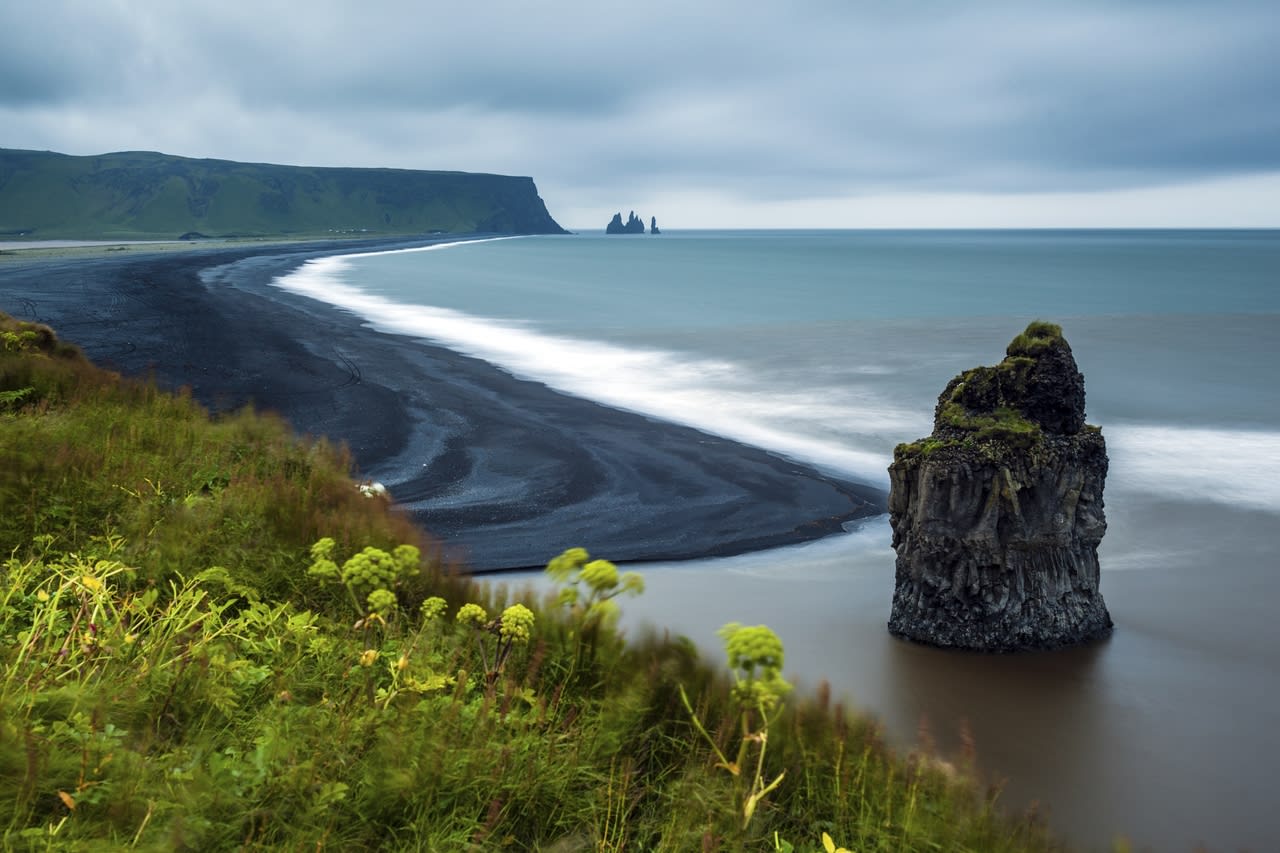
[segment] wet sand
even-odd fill
[[[884,494],[875,488],[830,477],[757,448],[569,396],[517,378],[481,361],[411,338],[378,333],[347,312],[273,287],[270,281],[311,258],[328,254],[428,244],[433,240],[357,240],[293,244],[112,250],[105,248],[7,254],[0,263],[0,311],[48,324],[98,363],[130,376],[151,376],[164,388],[190,387],[195,398],[218,412],[251,405],[283,415],[298,431],[347,443],[363,476],[385,483],[399,504],[444,544],[448,556],[481,571],[539,566],[567,547],[580,546],[617,561],[677,560],[739,553],[817,538],[840,530],[842,523],[883,512]]]

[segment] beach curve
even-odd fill
[[[164,388],[190,387],[194,397],[217,412],[251,404],[281,414],[299,431],[347,443],[363,476],[382,481],[405,510],[444,544],[446,556],[479,571],[537,567],[566,547],[580,546],[617,561],[674,560],[728,555],[812,539],[840,531],[851,521],[883,512],[884,493],[745,444],[564,394],[506,372],[480,360],[413,338],[373,330],[353,314],[273,286],[274,279],[315,258],[458,241],[453,234],[433,240],[330,241],[269,246],[237,246],[23,261],[9,257],[0,267],[0,308],[22,319],[48,323],[99,363],[130,376],[152,376]]]

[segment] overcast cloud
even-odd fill
[[[554,216],[569,227],[601,227],[618,208],[656,216],[669,226],[1280,225],[1280,14],[1274,2],[799,2],[791,4],[696,2],[501,2],[437,5],[423,2],[173,2],[45,0],[0,8],[0,145],[84,154],[143,149],[190,156],[312,165],[392,166],[533,175]]]

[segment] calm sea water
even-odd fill
[[[877,714],[897,743],[912,744],[923,719],[944,751],[955,747],[962,723],[973,731],[984,770],[1005,782],[1004,799],[1014,809],[1039,801],[1053,825],[1084,846],[1100,846],[1121,832],[1155,849],[1275,849],[1280,840],[1270,781],[1280,763],[1280,626],[1272,614],[1280,586],[1280,232],[691,232],[639,237],[533,237],[315,260],[279,284],[353,309],[382,329],[421,336],[578,395],[711,430],[883,486],[894,444],[928,433],[936,395],[960,369],[1000,361],[1005,344],[1032,318],[1061,323],[1086,379],[1089,421],[1102,425],[1112,462],[1106,495],[1110,529],[1102,546],[1103,590],[1118,629],[1109,641],[1091,648],[1047,655],[992,657],[922,649],[890,639],[884,630],[894,582],[886,518],[818,543],[722,560],[645,567],[650,590],[626,606],[630,624],[667,626],[715,649],[715,628],[727,621],[770,623],[787,644],[789,672],[805,684],[825,679],[854,703]]]

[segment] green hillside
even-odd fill
[[[150,152],[126,152],[84,157],[24,150],[0,149],[0,239],[175,239],[186,235],[216,237],[312,236],[359,233],[393,235],[433,232],[564,233],[548,212],[531,178],[476,173],[352,168],[316,168],[185,158]]]
[[[349,477],[351,458],[327,443],[294,438],[281,420],[245,411],[212,418],[189,398],[101,371],[46,327],[0,314],[0,713],[0,849],[7,851],[490,851],[762,851],[818,853],[823,850],[982,853],[1061,850],[1033,817],[1003,817],[996,788],[984,789],[966,752],[954,764],[921,750],[903,757],[887,748],[874,721],[832,700],[826,688],[809,697],[785,684],[782,640],[765,626],[723,628],[728,668],[713,669],[687,641],[650,632],[628,641],[616,626],[617,612],[642,590],[642,578],[577,549],[550,558],[547,593],[474,582],[440,565],[430,541],[378,494],[368,495]]]

